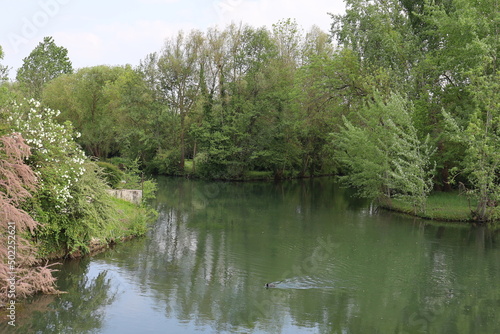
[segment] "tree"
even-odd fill
[[[35,174],[31,168],[25,164],[25,159],[30,156],[30,148],[19,133],[12,134],[0,137],[0,252],[2,258],[0,265],[0,301],[4,302],[17,297],[26,297],[38,292],[51,293],[57,292],[53,286],[55,279],[52,275],[52,270],[45,266],[38,266],[35,256],[37,251],[35,246],[28,239],[39,225],[27,212],[22,209],[23,204],[37,187]],[[10,287],[15,284],[15,288]]]
[[[473,213],[476,220],[487,221],[498,219],[500,215],[498,177],[500,139],[498,135],[499,127],[499,66],[498,59],[500,48],[499,34],[500,28],[500,4],[497,0],[477,1],[454,0],[451,7],[441,4],[428,5],[424,23],[434,26],[434,31],[426,33],[440,40],[440,46],[430,53],[428,63],[436,64],[440,80],[436,92],[440,92],[440,107],[449,131],[446,134],[450,142],[460,143],[464,156],[453,168],[453,177],[466,177],[462,180],[470,189],[478,204]]]
[[[3,109],[6,104],[8,99],[9,93],[6,82],[8,73],[8,69],[7,67],[0,64],[0,119],[2,119],[3,113]],[[0,122],[0,136],[4,134],[3,132],[4,130],[5,122]],[[0,60],[2,60],[4,55],[3,52],[1,45],[0,47]]]
[[[448,135],[466,147],[465,154],[462,165],[462,170],[454,168],[454,174],[462,173],[466,175],[471,188],[470,192],[477,200],[477,206],[473,213],[473,218],[483,222],[496,220],[500,219],[500,180],[498,175],[500,166],[500,115],[499,111],[500,91],[500,74],[488,76],[482,76],[474,78],[474,98],[477,103],[477,107],[466,127],[462,127],[450,113],[443,111],[448,127]]]
[[[159,58],[159,53],[151,53],[140,64],[136,71],[142,82],[135,86],[143,92],[142,97],[148,99],[144,102],[150,107],[143,107],[137,110],[136,116],[129,114],[129,107],[128,103],[124,103],[123,107],[126,111],[129,121],[137,117],[145,127],[135,130],[143,132],[142,140],[147,146],[141,153],[150,151],[153,155],[152,160],[142,159],[148,171],[159,174],[174,175],[182,174],[184,172],[179,168],[180,160],[180,123],[179,116],[175,113],[171,112],[162,88],[162,77],[158,62]],[[147,117],[143,113],[149,113]]]
[[[336,172],[335,162],[329,149],[331,139],[329,134],[338,130],[341,124],[343,115],[348,115],[350,110],[355,110],[367,93],[366,78],[361,76],[361,66],[356,56],[350,50],[334,51],[332,46],[325,37],[326,34],[314,27],[306,36],[306,42],[303,52],[303,64],[296,74],[295,83],[295,101],[297,129],[303,147],[302,168],[301,175],[312,175],[316,173],[329,174]]]
[[[385,85],[393,87],[392,91],[407,89],[412,85],[412,68],[418,63],[420,56],[417,41],[413,33],[411,23],[398,0],[377,0],[373,1],[355,0],[346,0],[346,13],[342,15],[332,15],[333,22],[331,31],[332,35],[338,42],[341,47],[350,49],[355,52],[368,72],[376,72],[382,67],[391,78],[384,81]],[[385,87],[377,87],[381,90]]]
[[[43,92],[43,103],[54,109],[62,111],[59,119],[65,121],[69,120],[81,134],[79,141],[88,155],[102,158],[106,158],[117,149],[117,115],[113,114],[114,109],[112,105],[113,93],[111,88],[125,70],[123,67],[102,66],[83,68],[72,74],[63,75],[49,82]]]
[[[290,66],[296,67],[300,65],[301,57],[301,47],[303,44],[303,33],[294,19],[286,19],[286,20],[282,20],[275,24],[273,24],[272,37],[277,49],[277,56]]]
[[[200,92],[200,73],[202,66],[202,55],[204,39],[202,33],[198,31],[193,31],[187,36],[181,31],[176,38],[167,40],[161,53],[158,60],[158,68],[160,72],[160,84],[164,98],[171,112],[180,116],[180,159],[179,168],[183,171],[186,152],[186,118],[197,99]]]
[[[391,95],[386,102],[379,96],[375,95],[375,102],[371,102],[359,112],[359,117],[356,124],[344,118],[344,126],[340,132],[334,136],[338,161],[343,165],[346,174],[340,178],[345,183],[358,189],[360,196],[378,201],[384,204],[394,197],[401,197],[413,204],[415,213],[420,212],[425,212],[425,205],[426,197],[432,189],[432,170],[430,160],[433,151],[427,139],[423,142],[419,139],[411,117],[411,109],[407,101],[398,95]]]
[[[28,98],[33,98],[40,100],[44,86],[53,79],[63,74],[68,74],[73,72],[72,64],[68,56],[68,51],[66,48],[57,46],[52,37],[45,37],[43,41],[31,52],[29,56],[23,59],[23,64],[17,73],[17,79]]]
[[[157,92],[148,87],[146,75],[141,69],[135,70],[127,66],[114,82],[109,84],[106,88],[106,95],[109,100],[108,113],[114,114],[116,134],[116,149],[118,154],[131,160],[139,159],[144,166],[152,162],[156,155],[164,149],[171,148],[177,141],[178,131],[177,120],[168,112],[168,108],[157,99]]]

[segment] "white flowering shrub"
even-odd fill
[[[86,167],[91,166],[83,151],[75,141],[79,134],[75,132],[70,122],[62,124],[55,121],[60,112],[42,106],[39,102],[32,99],[18,103],[14,103],[8,108],[7,121],[12,129],[22,134],[32,153],[28,161],[38,179],[38,190],[31,200],[31,208],[28,208],[33,218],[41,223],[41,227],[36,230],[36,237],[40,244],[41,255],[48,255],[57,250],[62,245],[66,245],[66,253],[81,249],[85,250],[90,239],[113,218],[109,218],[113,214],[108,203],[109,199],[106,192],[106,186],[96,173],[94,167],[87,171]]]
[[[108,193],[109,186],[105,182],[104,175],[100,167],[87,159],[83,151],[75,141],[79,134],[75,132],[70,122],[61,124],[56,121],[59,112],[43,106],[35,100],[25,100],[20,103],[15,103],[0,111],[0,116],[7,120],[9,131],[21,133],[31,150],[31,156],[27,162],[33,170],[38,179],[36,192],[30,200],[25,210],[40,224],[33,235],[38,243],[39,255],[43,257],[49,256],[65,247],[65,254],[71,254],[77,251],[88,252],[91,240],[107,241],[125,236],[145,229],[146,223],[144,218],[138,219],[130,214],[127,218],[130,225],[127,230],[123,226],[122,212],[118,212],[118,205]],[[147,211],[141,208],[141,214],[137,217],[147,217]]]
[[[60,112],[48,108],[42,107],[39,101],[32,100],[25,100],[21,103],[14,103],[7,119],[13,128],[22,134],[31,149],[32,155],[29,162],[39,178],[41,189],[41,193],[51,201],[55,201],[54,207],[62,213],[68,212],[68,200],[72,198],[72,189],[84,172],[85,154],[75,141],[79,136],[70,123],[59,124],[55,120]]]

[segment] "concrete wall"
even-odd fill
[[[135,204],[141,204],[142,198],[142,190],[138,190],[118,189],[112,189],[108,190],[111,195],[117,198],[125,200],[131,202]]]

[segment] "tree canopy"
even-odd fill
[[[45,37],[31,53],[28,57],[24,58],[22,67],[18,70],[16,78],[27,95],[31,98],[40,99],[45,84],[62,74],[67,74],[73,72],[72,64],[68,56],[68,50],[61,46],[57,46],[52,37]]]
[[[424,199],[431,189],[449,191],[459,186],[478,203],[472,216],[479,220],[491,220],[498,216],[498,84],[498,62],[500,13],[497,0],[478,1],[456,0],[437,1],[415,0],[346,0],[346,13],[332,16],[331,31],[325,32],[314,26],[306,32],[292,19],[281,20],[269,28],[232,24],[224,28],[184,31],[166,40],[163,48],[144,57],[139,66],[98,66],[80,69],[73,74],[66,50],[48,37],[33,51],[19,71],[17,79],[27,97],[40,97],[44,105],[61,111],[58,122],[70,121],[82,135],[77,140],[87,154],[102,160],[116,158],[137,161],[144,170],[154,173],[172,175],[192,175],[211,179],[281,178],[337,174],[367,197],[385,201],[397,197],[410,201],[416,211],[425,211]]]

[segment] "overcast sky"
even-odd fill
[[[345,6],[342,0],[145,0],[123,0],[119,1],[101,0],[0,0],[2,10],[0,14],[0,43],[6,56],[0,63],[11,67],[10,78],[14,77],[18,68],[22,65],[22,61],[45,36],[53,36],[57,45],[66,47],[74,67],[78,68],[103,64],[112,65],[138,64],[147,54],[160,50],[165,39],[174,35],[180,30],[190,30],[194,28],[204,30],[208,27],[216,26],[223,27],[232,22],[238,23],[242,22],[257,27],[265,25],[269,27],[281,19],[294,18],[306,31],[315,24],[325,31],[329,31],[331,19],[327,13],[343,14]]]

